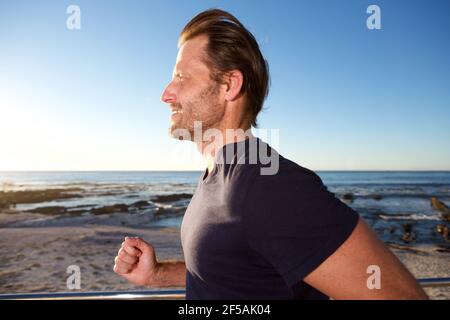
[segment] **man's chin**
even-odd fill
[[[169,135],[173,138],[179,140],[184,140],[193,141],[193,132],[191,133],[188,129],[183,127],[178,124],[172,124],[170,128],[169,129]]]

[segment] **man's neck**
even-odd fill
[[[204,136],[202,140],[196,141],[195,142],[199,151],[201,152],[207,166],[208,174],[212,171],[214,167],[217,153],[222,149],[224,145],[237,142],[246,140],[248,138],[253,136],[250,128],[245,129],[239,128],[234,130],[232,135],[228,134],[226,129],[220,130],[221,134],[217,140],[213,137],[208,137]]]

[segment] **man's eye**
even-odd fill
[[[185,81],[186,79],[186,77],[180,74],[176,74],[174,77],[174,80],[179,81]]]

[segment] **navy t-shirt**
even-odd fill
[[[199,180],[198,185],[184,216],[181,229],[181,238],[187,272],[186,277],[186,299],[328,299],[328,297],[305,283],[303,279],[339,248],[352,232],[356,225],[359,217],[358,213],[335,197],[322,182],[317,174],[283,157],[259,139],[253,137],[243,141],[226,145],[217,153],[215,167],[209,174],[206,170]],[[272,175],[262,174],[261,169],[269,165],[260,159],[258,150],[257,162],[251,160],[250,142],[256,142],[260,151],[263,145],[269,154],[278,156],[278,172]]]

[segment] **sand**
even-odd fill
[[[66,273],[68,265],[79,265],[81,272],[81,291],[143,290],[148,289],[131,284],[113,272],[114,258],[125,236],[138,236],[153,244],[159,260],[170,259],[183,259],[179,230],[175,228],[147,228],[143,229],[120,226],[90,224],[85,226],[73,225],[68,226],[16,227],[8,227],[9,223],[30,219],[29,215],[22,214],[0,213],[0,220],[2,224],[0,228],[0,293],[61,292],[70,292],[65,283],[70,274]],[[391,249],[417,278],[438,277],[450,277],[450,252],[438,252],[432,248],[423,248],[411,250],[405,250],[397,247]],[[427,288],[426,290],[432,299],[450,299],[450,287],[444,288]],[[33,218],[38,217],[33,213]]]
[[[69,291],[66,285],[66,281],[69,275],[66,271],[68,266],[73,265],[79,266],[81,271],[81,291],[139,290],[149,289],[131,284],[113,272],[114,259],[125,235],[142,237],[153,244],[160,259],[183,259],[178,230],[169,228],[143,229],[139,230],[124,227],[102,226],[80,227],[2,228],[0,232],[0,293],[48,292]]]

